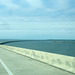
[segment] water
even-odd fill
[[[10,41],[12,39],[0,39],[0,42]]]
[[[30,49],[42,51],[53,53],[60,54],[64,55],[71,56],[75,57],[75,40],[61,40],[57,41],[53,40],[55,41],[46,40],[42,40],[36,41],[37,40],[33,41],[34,40],[30,41],[24,41],[16,42],[6,43],[5,45],[13,46],[18,47]]]

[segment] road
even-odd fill
[[[59,69],[48,65],[35,60],[22,55],[12,52],[2,48],[0,48],[0,75],[75,75],[70,73]]]

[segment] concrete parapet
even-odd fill
[[[8,50],[13,51],[20,54],[24,55],[37,60],[41,61],[50,65],[53,65],[54,66],[62,69],[70,72],[75,73],[75,57],[74,57],[63,55],[51,53],[40,51],[29,49],[16,47],[3,45],[0,45],[1,48],[4,48]]]

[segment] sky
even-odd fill
[[[0,0],[0,39],[75,39],[75,0]]]

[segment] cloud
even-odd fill
[[[9,9],[15,9],[19,7],[19,6],[13,3],[12,0],[0,0],[0,4],[4,5],[5,6]]]
[[[74,7],[70,9],[68,8],[71,7],[72,4],[69,4],[73,2],[69,2],[72,0],[70,0],[0,0],[0,4],[2,4],[8,8],[3,9],[5,8],[0,9],[0,15],[2,16],[6,15],[5,16],[7,15],[8,17],[11,16],[15,15],[16,16],[23,16],[28,18],[26,19],[25,17],[26,21],[33,21],[31,22],[36,21],[45,21],[43,22],[48,21],[67,21],[65,20],[70,21],[72,19],[74,19],[74,17],[73,17],[75,12],[73,11],[75,10]],[[39,16],[43,18],[39,18],[36,16]],[[33,17],[32,19],[27,17]],[[23,2],[23,7],[22,5]]]
[[[58,10],[61,10],[69,8],[69,0],[56,0],[57,4],[57,6],[56,6]]]
[[[30,4],[31,8],[43,8],[44,6],[41,0],[24,0],[26,1]]]
[[[0,33],[1,33],[1,35],[5,35],[2,38],[4,37],[5,39],[6,37],[4,37],[5,36],[6,33],[5,32],[6,32],[6,30],[8,30],[8,32],[7,32],[7,37],[8,37],[9,33],[12,35],[13,34],[14,36],[11,36],[12,39],[18,33],[20,32],[21,35],[25,35],[24,37],[23,36],[19,38],[22,38],[22,37],[25,38],[27,36],[24,34],[27,33],[28,34],[28,36],[31,35],[30,38],[32,37],[33,38],[32,35],[35,35],[36,34],[36,37],[38,37],[38,35],[39,35],[40,38],[42,38],[46,36],[46,34],[49,34],[47,35],[47,38],[52,36],[51,35],[53,35],[53,37],[52,38],[55,37],[56,38],[58,36],[58,37],[65,37],[66,38],[67,37],[67,38],[71,36],[71,38],[75,38],[74,33],[75,33],[75,7],[74,7],[75,6],[74,2],[73,2],[74,0],[0,0]],[[27,30],[27,32],[25,31],[25,33],[22,31],[21,30]],[[12,34],[11,33],[9,30],[12,30]],[[3,33],[2,30],[4,31],[5,30],[5,32]],[[41,37],[41,35],[43,35],[44,34],[44,36]],[[14,32],[16,30],[17,32]],[[53,34],[53,32],[55,33]],[[14,35],[14,33],[16,34]],[[57,34],[59,34],[59,36]],[[18,36],[20,36],[19,34]],[[57,35],[56,37],[55,35]],[[15,38],[17,38],[17,36]],[[14,1],[16,1],[14,2]],[[5,16],[3,17],[3,16]],[[18,32],[18,31],[20,31]],[[28,32],[28,31],[30,31]],[[64,34],[66,34],[64,35]],[[68,35],[68,37],[67,36]],[[21,32],[20,32],[21,31]],[[32,33],[31,32],[32,32]],[[56,32],[57,32],[57,33]],[[21,33],[22,33],[22,34]],[[30,34],[31,33],[31,34]],[[72,34],[73,33],[73,34]],[[38,34],[38,35],[37,34]],[[63,34],[63,35],[62,35]],[[62,35],[62,36],[61,36]],[[66,35],[66,36],[65,35]],[[72,36],[71,35],[72,35]],[[9,38],[10,38],[10,37]]]
[[[0,30],[7,30],[5,29],[10,30],[8,29],[15,30],[74,30],[75,28],[74,23],[75,25],[75,22],[69,21],[64,21],[57,19],[59,20],[54,19],[56,20],[46,17],[16,17],[12,16],[10,17],[3,17],[5,18],[1,17],[0,18],[0,22],[1,20],[0,25]]]
[[[68,30],[69,31],[59,30],[1,30],[0,33],[1,37],[0,35],[0,39],[75,39],[75,35],[73,34],[75,34],[75,30],[70,31]],[[18,33],[19,33],[19,34],[18,35]],[[10,36],[9,37],[9,35],[10,35]]]
[[[46,8],[52,9],[56,11],[63,10],[69,8],[69,0],[43,0],[44,4]]]
[[[54,18],[57,18],[58,20],[58,18],[63,21],[68,21],[72,22],[75,21],[75,8],[70,8],[65,10],[59,11],[55,14]]]

